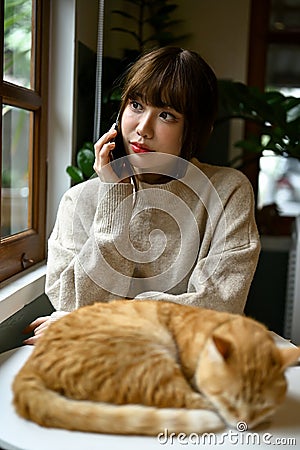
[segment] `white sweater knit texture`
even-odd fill
[[[203,164],[193,158],[191,165],[196,169],[181,180],[175,179],[161,185],[140,184],[136,193],[131,183],[104,183],[96,178],[72,187],[64,195],[60,204],[55,225],[49,240],[46,285],[46,292],[56,310],[71,311],[85,305],[119,298],[158,299],[242,314],[257,263],[260,249],[260,243],[254,216],[254,201],[252,188],[247,178],[240,172],[234,169]]]

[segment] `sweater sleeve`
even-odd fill
[[[54,228],[48,242],[48,255],[46,285],[46,292],[55,309],[65,311],[71,311],[85,305],[98,301],[107,301],[113,298],[124,297],[127,293],[134,267],[132,262],[123,255],[127,251],[122,252],[122,243],[126,242],[128,225],[132,212],[132,185],[125,183],[112,184],[99,182],[98,178],[76,186],[65,193],[60,203]],[[112,276],[115,267],[118,272],[118,277]],[[117,279],[117,286],[113,281]],[[120,270],[123,275],[120,279]]]
[[[205,227],[197,261],[189,277],[186,292],[177,295],[152,291],[141,293],[137,296],[138,299],[149,298],[169,301],[236,313],[243,313],[249,290],[257,265],[260,249],[260,241],[254,217],[254,200],[252,188],[248,180],[241,174],[236,174],[235,179],[227,181],[226,194],[222,196],[223,212],[212,228]]]

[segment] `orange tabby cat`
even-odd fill
[[[285,398],[286,388],[284,369],[300,356],[300,348],[278,349],[264,326],[251,319],[236,315],[160,301],[130,301],[126,300],[83,307],[53,323],[38,342],[33,352],[14,380],[13,387],[15,408],[20,415],[47,427],[54,427],[93,432],[155,435],[167,428],[169,432],[201,433],[223,428],[226,424],[234,426],[242,420],[252,427],[266,419]]]

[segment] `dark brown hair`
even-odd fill
[[[183,115],[185,119],[183,141],[181,156],[186,159],[199,155],[207,142],[217,113],[218,93],[216,76],[211,68],[200,55],[195,52],[176,47],[164,47],[144,54],[131,66],[126,75],[122,94],[121,115],[126,107],[128,100],[140,96],[144,102],[157,107],[170,106]]]

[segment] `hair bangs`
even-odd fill
[[[129,81],[124,91],[123,100],[134,99],[140,98],[142,102],[158,107],[163,107],[167,106],[172,108],[178,112],[178,113],[185,114],[187,108],[187,104],[186,100],[188,96],[184,92],[190,90],[186,84],[182,82],[182,76],[176,68],[169,64],[163,71],[156,70],[149,72],[141,70],[134,75]]]

